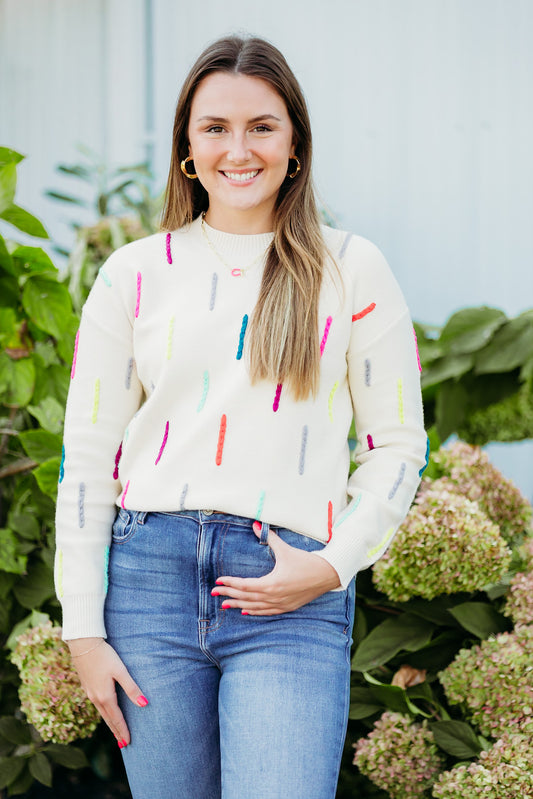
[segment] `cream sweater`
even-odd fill
[[[358,571],[372,564],[384,551],[408,511],[424,467],[426,447],[415,336],[403,296],[379,249],[363,238],[324,227],[324,238],[341,271],[343,287],[328,273],[323,282],[319,313],[321,380],[317,397],[296,402],[282,385],[250,384],[246,358],[246,329],[259,293],[263,254],[273,234],[238,236],[202,227],[200,219],[171,234],[160,233],[121,247],[104,264],[85,305],[75,347],[67,409],[57,511],[56,589],[63,608],[63,637],[105,636],[103,617],[111,530],[117,506],[144,511],[211,509],[261,520],[326,542],[320,553],[337,571],[344,588]],[[358,440],[355,456],[358,467],[348,480],[350,458],[347,437],[354,414]],[[244,275],[231,273],[250,264]]]

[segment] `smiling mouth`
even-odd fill
[[[251,180],[257,176],[261,170],[257,169],[251,171],[240,173],[225,171],[223,171],[224,176],[230,180],[238,182],[243,182]]]

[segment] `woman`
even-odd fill
[[[162,232],[117,250],[102,269],[84,309],[73,361],[57,516],[56,583],[64,614],[64,633],[84,687],[119,741],[134,797],[214,799],[334,797],[347,720],[355,572],[372,564],[383,552],[407,512],[424,467],[425,445],[415,338],[404,299],[380,252],[366,240],[320,226],[311,183],[311,135],[305,102],[296,80],[279,51],[261,39],[228,37],[209,46],[190,71],[178,101]],[[354,413],[358,435],[356,471],[349,479],[348,433]]]

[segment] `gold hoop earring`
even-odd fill
[[[187,173],[187,163],[194,160],[192,156],[188,156],[188,157],[182,160],[180,166],[182,172],[187,178],[191,179],[195,179],[199,176],[195,173]]]
[[[291,179],[295,178],[297,175],[301,170],[301,165],[300,161],[297,156],[293,155],[292,154],[289,158],[289,162],[291,160],[295,160],[296,162],[296,168],[294,172],[286,174]]]

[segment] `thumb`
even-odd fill
[[[268,537],[267,541],[269,546],[274,553],[279,552],[281,548],[287,546],[283,540],[272,530],[269,530]],[[260,539],[262,528],[262,523],[256,520],[253,523],[252,527],[255,534]]]
[[[125,668],[115,679],[119,683],[130,700],[136,705],[140,707],[144,707],[148,705],[148,699],[143,695],[142,691]]]

